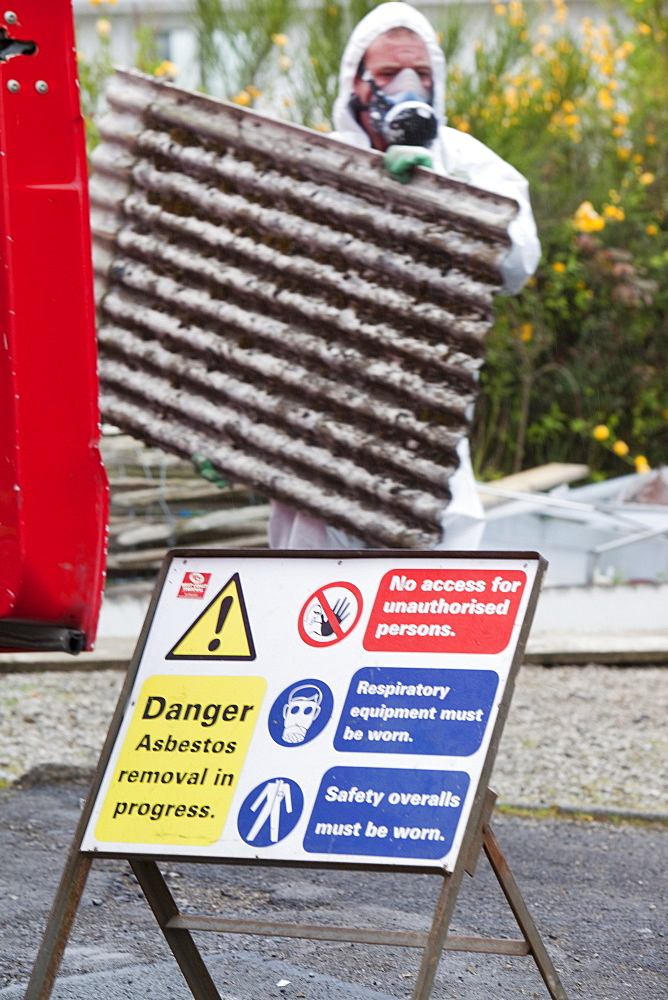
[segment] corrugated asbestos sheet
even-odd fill
[[[498,267],[508,249],[507,226],[517,210],[515,203],[421,170],[410,185],[400,185],[385,174],[381,156],[204,96],[192,94],[135,73],[117,73],[108,92],[110,111],[102,123],[103,141],[95,153],[91,191],[100,317],[99,331],[103,418],[142,440],[185,457],[202,453],[228,477],[352,532],[373,547],[430,548],[440,539],[440,519],[449,499],[448,481],[457,465],[456,444],[465,432],[490,321],[492,295],[502,285]]]

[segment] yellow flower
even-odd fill
[[[645,141],[647,145],[652,146],[656,145],[657,139],[655,134],[651,133],[646,136]]]
[[[521,0],[510,0],[509,7],[509,22],[512,27],[520,27],[524,25],[525,21],[525,14]]]
[[[534,331],[534,326],[530,323],[523,323],[520,327],[520,338],[524,343],[531,341]]]
[[[602,88],[599,92],[598,97],[598,101],[600,106],[605,109],[608,110],[614,106],[614,101],[612,97],[608,88]]]
[[[494,13],[499,16],[505,16],[507,7],[504,4],[498,3],[494,5]]]
[[[648,172],[644,172],[646,173],[642,173],[639,179],[641,184],[645,186],[651,185],[655,179],[655,174]]]
[[[111,22],[105,18],[101,18],[96,21],[95,28],[98,36],[103,38],[107,37],[111,34],[112,28]]]
[[[657,225],[653,224],[648,224],[646,228],[646,233],[651,236],[653,236],[657,234],[659,230]]]
[[[178,67],[173,63],[165,59],[160,65],[155,68],[152,74],[159,77],[166,76],[174,77],[178,75]]]
[[[608,204],[603,207],[603,213],[605,217],[619,221],[624,221],[625,217],[624,209],[618,206]]]
[[[552,268],[556,273],[560,274],[566,271],[566,264],[560,261],[556,261],[558,262],[553,263]]]
[[[286,71],[289,69],[292,64],[291,58],[285,55],[281,55],[279,59],[279,66],[281,70]]]
[[[628,160],[631,154],[629,147],[619,147],[617,151],[617,155],[619,159],[624,160]]]
[[[105,1],[103,0],[89,0],[89,3],[94,6],[96,6],[100,5]]]
[[[314,126],[315,130],[325,133],[331,132],[331,126],[327,123],[321,122]]]
[[[289,40],[288,36],[282,33],[271,34],[271,41],[276,45],[280,47],[284,47],[288,44]]]
[[[247,107],[251,104],[252,99],[250,94],[245,90],[243,90],[233,97],[231,98],[232,102],[242,106]]]
[[[257,100],[261,95],[261,91],[253,85],[251,83],[246,89],[249,94],[253,100]]]
[[[462,132],[470,132],[471,128],[470,123],[464,119],[460,119],[455,127]]]
[[[629,451],[629,447],[623,440],[617,440],[613,445],[612,449],[614,453],[620,457],[623,457],[627,455]]]
[[[594,428],[592,433],[594,438],[598,441],[603,441],[608,439],[610,432],[607,426],[600,424]]]
[[[652,28],[647,24],[643,22],[639,22],[637,26],[637,31],[641,34],[647,36],[652,34]]]
[[[640,474],[644,474],[650,472],[651,468],[644,455],[639,455],[634,458],[634,463],[636,468],[636,472]]]
[[[567,20],[567,8],[564,0],[553,0],[554,14],[553,19],[554,23],[561,24],[565,24]]]
[[[602,230],[605,226],[605,220],[594,208],[590,201],[585,201],[577,209],[573,217],[575,228],[582,232],[593,232]]]

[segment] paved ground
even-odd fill
[[[665,906],[667,858],[665,828],[497,816],[494,827],[571,1000],[659,1000],[667,995]],[[302,871],[169,863],[163,866],[180,907],[188,911],[273,919],[426,929],[439,877]],[[149,1000],[185,1000],[189,995],[125,860],[95,861],[54,994],[55,1000],[90,1000],[145,997]],[[410,996],[418,955],[416,951],[209,934],[199,938],[223,1000],[266,1000],[277,997],[313,1000],[401,1000]],[[21,999],[77,820],[84,786],[45,786],[0,792],[0,880],[4,929],[0,946],[0,1000]],[[448,953],[441,962],[434,1000],[511,1000],[548,997],[531,959]],[[515,927],[484,859],[473,879],[465,879],[452,930],[457,933],[515,937]]]

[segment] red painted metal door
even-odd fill
[[[108,487],[99,452],[98,394],[86,155],[78,89],[71,0],[10,0],[0,18],[0,648],[92,648],[103,589]]]

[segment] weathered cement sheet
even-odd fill
[[[467,429],[495,293],[501,287],[500,264],[508,249],[507,227],[517,210],[515,203],[420,169],[410,185],[400,185],[385,173],[381,156],[211,98],[186,92],[137,73],[117,73],[107,93],[110,111],[101,124],[102,142],[95,153],[91,191],[99,313],[100,368],[103,418],[139,438],[185,457],[202,453],[228,477],[352,532],[374,547],[429,548],[440,538],[440,518],[449,498],[448,480],[457,466],[456,444]]]

